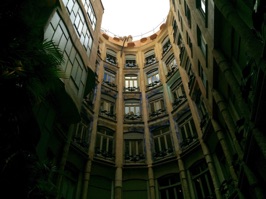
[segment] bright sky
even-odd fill
[[[139,36],[141,39],[141,35],[145,35],[147,32],[151,33],[145,36],[151,35],[159,30],[159,27],[165,20],[169,11],[169,0],[102,0],[103,5],[104,7],[104,11],[102,23],[102,29],[106,30],[111,33],[117,36],[125,36],[132,35],[134,40],[137,38],[133,36]]]

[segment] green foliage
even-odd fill
[[[8,29],[12,32],[9,34],[4,30],[0,37],[2,41],[3,45],[0,50],[0,86],[13,85],[23,88],[29,95],[30,99],[34,102],[38,102],[44,99],[48,92],[54,89],[55,85],[55,81],[59,78],[64,78],[64,73],[60,70],[60,66],[63,62],[63,53],[53,41],[43,40],[43,29],[53,8],[51,7],[44,6],[46,1],[23,0],[25,1],[13,1],[14,4],[2,3],[6,10],[0,9],[3,13],[0,17],[0,21],[11,25],[6,27]],[[19,26],[19,30],[15,28]]]

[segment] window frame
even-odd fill
[[[173,153],[173,142],[169,126],[164,126],[153,130],[152,132],[153,146],[153,156],[155,160],[158,160],[172,155]]]
[[[125,75],[124,81],[125,85],[124,87],[124,91],[129,92],[135,91],[139,91],[138,75],[134,74],[130,74],[132,75]]]
[[[144,137],[143,133],[139,132],[128,132],[124,134],[124,159],[125,163],[144,163],[145,161],[145,148]]]
[[[115,132],[111,129],[104,127],[103,128],[102,126],[97,128],[96,138],[95,149],[95,153],[96,157],[104,158],[105,159],[110,160],[114,160],[115,146],[115,135],[114,137]],[[106,142],[105,144],[103,143]],[[111,148],[110,146],[111,143]],[[108,130],[108,134],[107,132]],[[104,132],[101,132],[102,131]]]

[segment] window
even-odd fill
[[[178,85],[175,89],[174,87],[174,90],[172,90],[173,102],[173,107],[175,108],[182,104],[182,101],[183,103],[186,99],[184,88],[182,84]]]
[[[184,5],[185,15],[186,16],[189,28],[191,28],[191,13],[189,8],[186,2],[187,1],[184,1]]]
[[[180,144],[182,148],[187,146],[189,145],[196,140],[197,140],[197,133],[194,122],[192,117],[190,115],[190,117],[185,120],[185,121],[181,123],[179,128],[181,133],[182,138],[182,142]]]
[[[174,54],[173,54],[165,61],[167,62],[165,62],[167,69],[168,72],[166,76],[168,77],[172,75],[175,70],[176,72],[177,66],[178,66],[174,57]]]
[[[204,17],[206,14],[206,0],[196,0],[196,3],[197,7],[203,15]]]
[[[191,57],[193,57],[193,45],[190,37],[188,33],[189,32],[186,32],[187,42],[187,44],[190,48],[191,53]]]
[[[201,31],[200,30],[198,26],[197,27],[197,33],[198,39],[197,37],[198,41],[198,45],[200,48],[205,57],[206,60],[207,52],[207,47],[206,42],[203,36]]]
[[[127,68],[132,68],[137,66],[136,61],[136,56],[134,55],[126,55],[125,58],[126,59],[125,63],[126,61],[125,66]]]
[[[154,100],[151,102],[150,103],[150,118],[156,117],[164,113],[165,111],[164,102],[162,98]]]
[[[156,60],[154,50],[151,50],[145,53],[145,66],[150,65],[156,62]]]
[[[95,155],[98,157],[100,157],[105,159],[114,160],[114,131],[110,129],[102,127],[98,127],[97,131],[96,142],[96,146]]]
[[[210,119],[205,105],[202,99],[199,96],[199,98],[196,102],[196,104],[198,112],[200,119],[200,126],[202,130],[204,130],[203,128],[207,126],[209,119]]]
[[[167,38],[165,38],[162,44],[163,48],[162,53],[163,55],[169,50],[171,46],[170,40],[167,36]]]
[[[160,82],[159,76],[158,69],[152,71],[148,73],[147,74],[147,80],[148,84],[147,87],[148,89],[153,87],[157,86]]]
[[[140,107],[140,102],[136,100],[134,101],[126,101],[125,104],[125,119],[128,120],[139,120],[141,118]]]
[[[173,30],[174,34],[173,32],[174,43],[178,44],[178,38],[180,34],[179,33],[178,27],[176,21],[177,20],[173,20],[172,24]],[[179,12],[178,13],[179,15]]]
[[[64,58],[64,62],[60,67],[65,74],[70,76],[70,84],[74,86],[70,87],[72,88],[74,92],[77,96],[82,98],[84,95],[85,88],[88,74],[88,70],[81,57],[77,51],[70,37],[68,32],[66,31],[67,29],[64,24],[60,17],[60,15],[56,12],[54,12],[54,14],[44,33],[44,38],[49,40],[53,40],[59,47],[62,50]]]
[[[83,147],[87,149],[88,149],[89,143],[89,126],[88,126],[82,122],[81,122],[77,124],[75,128],[74,136],[73,138],[74,142]]]
[[[90,1],[91,0],[82,0],[85,10],[87,13],[89,19],[91,23],[91,25],[93,29],[94,30],[95,30],[97,19],[96,21],[96,16],[94,10]]]
[[[194,164],[190,171],[192,177],[194,189],[198,199],[211,198],[215,198],[215,196],[214,189],[211,177],[206,163],[207,162],[201,161],[198,163]]]
[[[137,91],[139,90],[138,85],[138,79],[137,75],[126,75],[125,78],[125,91],[129,92],[130,91]]]
[[[124,144],[125,150],[124,149],[125,158],[125,162],[128,163],[144,162],[145,158],[144,153],[144,144],[143,140],[144,138],[142,133],[125,133],[124,136]]]
[[[199,60],[198,63],[198,74],[201,79],[203,84],[206,90],[207,86],[207,80],[206,75],[200,62]]]
[[[116,65],[117,63],[116,56],[116,52],[113,51],[109,49],[107,49],[106,56],[106,62],[111,63],[109,64]]]
[[[112,87],[116,87],[116,77],[114,73],[110,71],[105,70],[104,75],[104,77],[103,82],[107,85]]]
[[[87,95],[84,100],[85,100],[87,106],[92,109],[94,105],[94,102],[96,94],[96,90],[94,87]]]
[[[160,159],[173,154],[173,149],[172,142],[169,130],[169,126],[165,127],[152,131],[153,136],[154,148],[154,156],[155,160]]]
[[[83,45],[87,52],[87,54],[89,57],[91,52],[93,41],[92,36],[88,26],[85,20],[82,10],[79,5],[79,3],[75,0],[64,0],[63,2],[67,9],[69,13],[71,21],[74,27],[82,45]]]
[[[158,180],[160,196],[160,199],[183,199],[182,186],[180,180],[179,174],[172,174],[159,178]]]
[[[104,99],[102,99],[101,102],[100,111],[101,109],[101,115],[107,117],[114,119],[116,118],[115,111],[115,106],[114,102],[109,101]]]

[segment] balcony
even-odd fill
[[[184,96],[180,96],[176,98],[172,104],[173,105],[173,109],[175,109],[182,105],[184,101],[185,102],[186,101],[186,97]]]
[[[163,47],[162,57],[163,56],[164,56],[172,46],[171,45],[170,41],[168,41]]]
[[[88,150],[89,146],[89,141],[79,137],[75,136],[73,139],[73,143],[79,146],[85,150],[86,152]]]
[[[108,86],[113,88],[117,88],[117,85],[112,82],[107,81],[103,80],[103,83]]]
[[[139,92],[139,87],[133,87],[135,86],[131,87],[124,87],[124,91],[127,92]]]
[[[133,61],[126,61],[125,67],[128,68],[133,68],[137,67],[136,61],[132,60]]]
[[[146,60],[145,66],[146,66],[156,63],[156,59],[154,55],[147,57]]]
[[[114,56],[107,54],[106,61],[107,62],[111,64],[116,66],[117,64],[116,58]]]
[[[219,188],[220,191],[223,196],[224,199],[231,199],[235,198],[236,194],[237,195],[235,187],[234,189],[234,184],[232,179],[231,178],[227,180],[226,179],[222,182]]]
[[[105,110],[101,110],[100,113],[100,115],[113,120],[116,120],[116,114],[112,112]]]
[[[188,148],[189,147],[198,140],[197,136],[195,135],[193,136],[189,136],[191,137],[184,138],[180,144],[180,147],[184,150]]]
[[[145,162],[145,158],[144,154],[132,155],[126,154],[125,157],[125,162],[128,163],[143,163]]]
[[[171,156],[175,153],[174,152],[172,148],[167,148],[169,149],[165,149],[154,153],[153,156],[154,160],[157,161],[155,160],[160,160]]]
[[[172,66],[170,70],[168,70],[168,72],[166,76],[168,79],[171,75],[172,77],[172,73],[173,75],[174,73],[177,69],[178,68],[176,64]]]
[[[151,119],[155,118],[161,115],[164,115],[166,111],[167,110],[159,109],[158,110],[151,112],[149,115]]]
[[[154,87],[159,85],[160,84],[160,80],[156,80],[158,81],[154,81],[147,85],[146,86],[147,89],[150,89]]]
[[[106,160],[113,161],[115,160],[115,156],[114,153],[104,150],[101,150],[97,147],[96,146],[95,153],[95,157],[96,157]]]
[[[125,114],[124,119],[126,121],[141,121],[142,120],[142,116],[134,113],[133,112],[129,112],[131,113]]]

